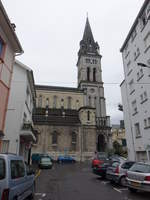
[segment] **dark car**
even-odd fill
[[[107,177],[106,176],[106,173],[107,169],[110,165],[110,162],[106,160],[105,161],[100,163],[93,167],[93,173],[102,177],[103,178]]]

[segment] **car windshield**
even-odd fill
[[[0,158],[0,180],[4,179],[5,177],[5,163],[4,159]]]
[[[130,169],[130,171],[144,173],[150,173],[150,165],[147,164],[137,163],[133,165]]]
[[[98,153],[97,156],[98,159],[102,160],[106,160],[107,159],[107,155],[104,153]]]
[[[43,157],[45,158],[41,158],[41,162],[51,162],[51,159],[47,157]]]

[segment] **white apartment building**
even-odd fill
[[[150,67],[150,50],[150,0],[145,0],[145,1],[134,22],[121,49],[122,56],[123,60],[124,70],[124,80],[121,84],[121,88],[123,107],[126,135],[129,159],[134,160],[140,161],[145,160],[150,160]]]
[[[33,108],[35,104],[35,99],[36,95],[34,87],[34,80],[33,73],[31,69],[20,62],[15,60],[13,73],[11,86],[10,95],[6,117],[5,135],[3,140],[7,141],[8,143],[7,147],[4,152],[9,152],[17,154],[24,156],[25,160],[28,161],[30,157],[31,152],[31,148],[32,142],[36,142],[36,138],[34,132],[32,120],[32,114]]]

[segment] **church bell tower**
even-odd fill
[[[78,88],[84,90],[85,95],[84,96],[84,106],[87,107],[91,108],[95,108],[96,119],[97,133],[97,149],[98,151],[102,151],[106,150],[107,147],[111,145],[107,144],[111,142],[109,141],[110,127],[110,117],[106,115],[106,106],[104,94],[104,89],[103,85],[102,76],[101,59],[102,57],[100,53],[100,48],[97,42],[95,42],[92,32],[88,17],[87,16],[83,37],[81,41],[80,42],[80,48],[78,54],[77,69],[78,67]]]

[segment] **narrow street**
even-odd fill
[[[123,188],[119,186],[110,184],[108,180],[103,180],[92,173],[91,170],[90,165],[86,164],[69,164],[59,165],[55,164],[52,170],[42,170],[40,176],[37,178],[36,183],[35,200],[101,200],[113,200],[111,199],[120,200],[149,200],[149,193],[139,192],[135,194],[130,193],[127,188]]]

